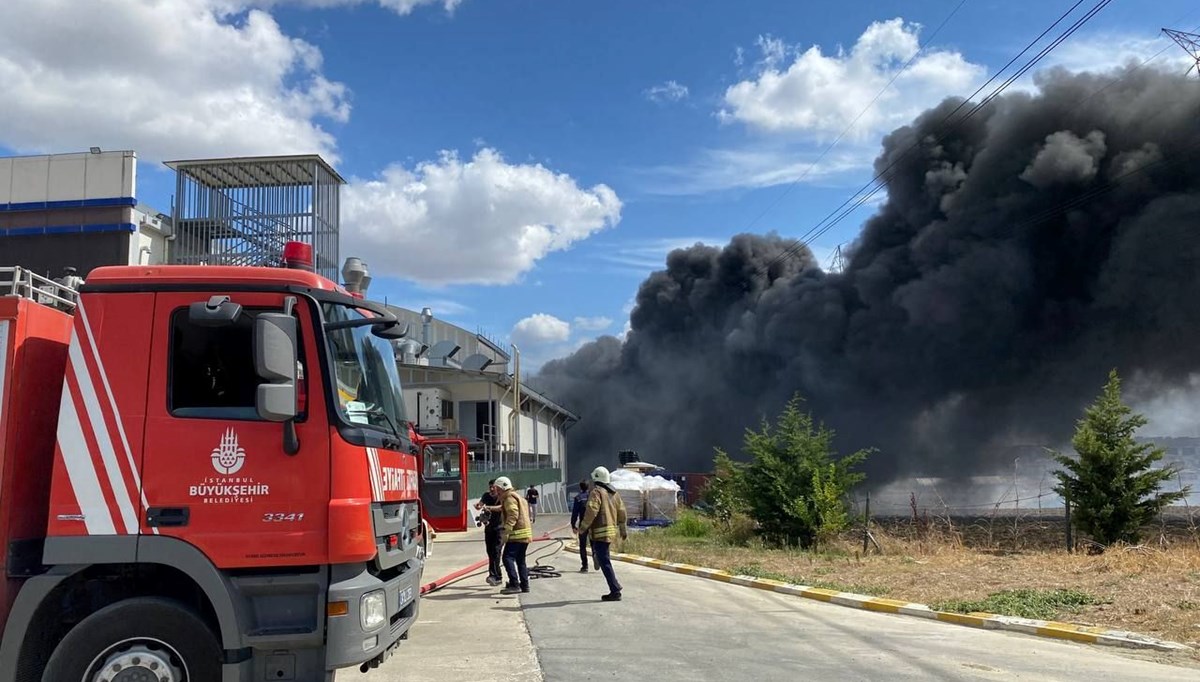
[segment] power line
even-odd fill
[[[781,194],[752,220],[743,231],[748,232],[810,174],[825,157],[875,104],[879,99],[894,83],[916,60],[926,50],[942,29],[958,12],[967,0],[961,0],[958,4],[930,35],[925,45],[920,47],[913,55],[892,77],[884,87],[880,89],[869,103],[860,112],[817,157],[809,166],[802,175],[790,183]]]
[[[1074,4],[994,75],[963,101],[937,124],[939,128],[946,129],[933,144],[939,144],[957,127],[983,109],[1017,80],[1109,4],[1113,0],[1101,0],[1030,60],[951,126],[946,126],[951,118],[960,111],[975,97],[1079,7],[1084,0],[1079,0]],[[787,258],[798,255],[807,242],[823,235],[867,202],[886,186],[886,181],[879,181],[890,171],[916,149],[921,147],[923,141],[917,140],[854,194],[768,263],[763,269],[764,273],[769,273],[770,269]]]

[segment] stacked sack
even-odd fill
[[[647,514],[646,519],[651,520],[674,522],[678,517],[678,494],[681,489],[677,483],[659,476],[645,476],[643,482],[643,490],[645,497]]]
[[[646,512],[645,495],[642,488],[642,481],[643,477],[640,473],[627,469],[616,469],[610,472],[610,484],[617,492],[624,504],[629,523],[646,518]]]
[[[617,469],[611,472],[611,485],[621,497],[625,505],[630,522],[644,520],[674,522],[678,515],[677,499],[680,486],[674,482],[659,476],[646,476],[629,469]]]

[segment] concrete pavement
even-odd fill
[[[606,604],[597,599],[606,589],[600,574],[565,573],[561,579],[547,581],[520,601],[546,680],[648,679],[713,681],[758,680],[995,680],[1179,681],[1200,679],[1200,671],[1140,660],[1105,649],[852,609],[617,562],[615,568],[624,588],[624,601]]]
[[[1108,649],[863,611],[616,562],[615,569],[624,586],[625,600],[617,604],[598,601],[607,588],[600,573],[578,574],[578,555],[562,552],[542,560],[562,572],[561,577],[533,580],[530,595],[504,597],[484,583],[486,568],[426,596],[410,638],[384,667],[365,676],[348,670],[337,679],[379,682],[496,679],[517,681],[639,679],[684,680],[1010,680],[1144,680],[1200,680],[1200,670],[1160,664],[1158,655]],[[481,530],[463,534],[439,536],[425,573],[425,583],[485,557]],[[539,532],[562,525],[567,517],[544,516],[536,524]],[[535,558],[553,552],[561,543],[536,544],[529,554]]]
[[[397,682],[401,680],[465,680],[503,679],[518,682],[540,682],[543,678],[516,596],[499,596],[499,588],[486,585],[487,570],[486,566],[423,597],[416,624],[396,654],[382,666],[366,675],[350,670],[337,674],[338,681]],[[422,583],[427,583],[486,557],[483,529],[473,528],[465,533],[438,533],[425,568]],[[539,515],[535,528],[535,535],[565,524],[568,516]],[[530,548],[529,557],[537,557],[560,543],[539,543]],[[534,581],[539,589],[550,580]]]

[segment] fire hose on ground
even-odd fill
[[[535,563],[529,567],[529,580],[561,577],[561,573],[556,570],[554,566],[541,563],[542,559],[550,557],[561,551],[565,544],[565,538],[555,537],[551,535],[568,527],[563,525],[533,539],[532,543],[558,543],[550,547],[541,548],[531,554],[527,559]],[[459,580],[479,574],[485,569],[488,563],[488,559],[482,559],[474,563],[425,584],[421,588],[421,594],[425,595],[445,587]],[[546,554],[546,548],[551,550]]]

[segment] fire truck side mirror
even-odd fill
[[[262,313],[255,319],[254,334],[254,358],[257,375],[265,381],[257,386],[256,405],[259,416],[268,421],[285,422],[295,418],[297,414],[297,322],[295,316],[279,313]]]

